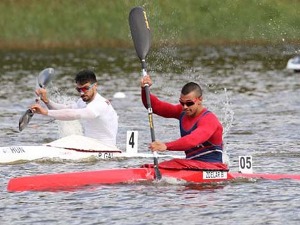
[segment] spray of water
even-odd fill
[[[204,90],[204,105],[218,117],[223,127],[223,141],[224,145],[223,154],[223,163],[227,164],[229,166],[230,163],[226,144],[226,140],[227,136],[231,129],[233,125],[234,116],[234,112],[231,105],[229,96],[226,88],[222,88],[220,92],[214,85],[207,85],[209,84],[203,82],[199,82],[202,87]]]
[[[71,135],[82,135],[83,133],[81,125],[79,121],[78,120],[70,121],[63,121],[55,120],[55,124],[56,122],[58,126],[58,130],[59,136],[60,138]],[[62,95],[58,89],[59,88],[53,87],[49,90],[49,95],[52,100],[58,103],[65,104],[71,104],[75,101],[78,100],[69,96]]]

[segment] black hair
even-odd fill
[[[199,97],[203,96],[202,95],[202,90],[200,86],[196,83],[192,82],[190,82],[186,84],[182,87],[181,94],[186,95],[192,92],[196,92],[194,93]]]
[[[81,85],[83,85],[89,82],[92,84],[93,83],[97,82],[96,76],[94,72],[90,70],[84,69],[86,70],[83,70],[77,73],[75,78],[75,82]]]

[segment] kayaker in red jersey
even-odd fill
[[[149,144],[149,148],[153,151],[163,152],[167,150],[176,151],[184,151],[187,159],[191,159],[208,162],[222,162],[223,142],[223,136],[222,138],[223,129],[222,125],[214,113],[210,111],[202,105],[203,98],[201,86],[193,82],[189,82],[183,86],[180,96],[178,104],[173,104],[160,100],[153,94],[150,95],[153,113],[166,118],[175,118],[179,120],[179,122],[181,137],[176,140],[165,142],[157,140]],[[142,94],[141,94],[144,105],[147,109],[146,96],[144,88],[147,83],[150,87],[153,84],[149,74],[141,79]]]

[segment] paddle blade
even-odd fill
[[[50,82],[54,75],[54,69],[52,68],[46,68],[40,72],[37,78],[37,85],[41,88],[45,88]],[[19,131],[21,131],[27,126],[34,114],[31,109],[28,109],[21,117],[19,120]]]
[[[38,82],[39,87],[43,88],[47,86],[51,80],[54,75],[54,69],[52,68],[47,68],[45,69],[39,73],[37,80]]]
[[[30,109],[26,110],[26,111],[19,120],[19,131],[21,131],[27,126],[34,114],[31,109]]]
[[[149,24],[147,18],[146,13],[142,7],[135,7],[130,11],[129,16],[129,23],[132,37],[135,48],[136,51],[138,56],[141,61],[145,59],[148,53],[150,46],[150,41],[151,37]]]

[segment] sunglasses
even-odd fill
[[[94,83],[92,84],[87,87],[83,87],[79,88],[78,87],[74,88],[78,91],[77,92],[81,93],[85,93],[91,89],[96,83]]]
[[[179,100],[179,102],[182,106],[187,105],[185,106],[189,107],[195,104],[195,100],[193,101],[194,100],[189,100],[184,102],[184,101]]]

